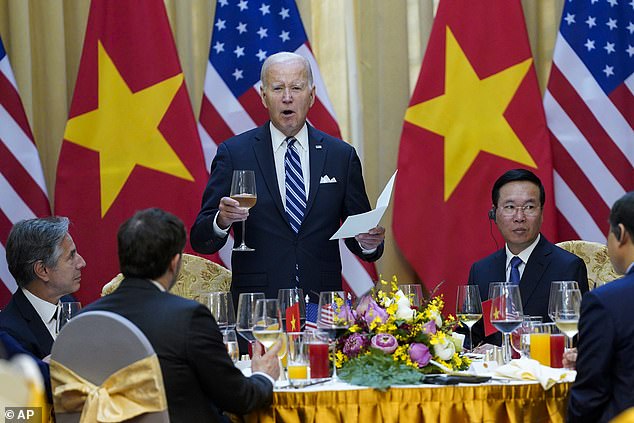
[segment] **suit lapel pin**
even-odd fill
[[[322,149],[322,145],[316,145],[315,148],[318,149]]]

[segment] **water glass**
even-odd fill
[[[424,300],[422,288],[421,284],[404,284],[397,286],[404,294],[409,300],[411,305],[416,308],[419,309]]]
[[[308,345],[309,338],[312,337],[312,333],[294,332],[289,332],[287,335],[287,373],[288,379],[292,382],[308,380],[308,366],[309,364]]]
[[[301,331],[304,325],[306,317],[306,306],[303,294],[303,290],[300,288],[290,288],[286,289],[278,289],[278,299],[282,316],[283,328],[286,332],[297,332]]]
[[[80,312],[82,307],[81,302],[75,301],[68,302],[61,302],[60,305],[59,315],[57,320],[58,326],[58,333],[63,326]]]
[[[234,309],[234,305],[231,293],[222,291],[223,292],[211,292],[201,293],[199,301],[208,307],[216,321],[220,330],[231,329],[235,329],[236,325],[236,315]]]

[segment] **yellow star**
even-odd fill
[[[292,331],[295,332],[297,328],[296,327],[296,320],[294,315],[293,314],[291,321],[291,323]]]
[[[99,85],[98,92],[98,108],[68,120],[64,138],[69,141],[99,153],[101,196],[101,216],[103,217],[114,202],[136,165],[142,166],[190,181],[195,180],[161,133],[158,128],[165,113],[183,82],[183,74],[179,74],[134,93],[130,89],[100,42],[98,42]]]
[[[498,320],[500,317],[500,310],[497,308],[495,308],[493,313],[494,319],[491,320]]]
[[[444,169],[444,199],[447,201],[480,152],[484,151],[532,167],[537,167],[534,161],[503,115],[530,66],[532,59],[528,59],[481,80],[480,79],[449,28],[447,26],[446,37],[446,45],[445,94],[412,106],[406,112],[405,120],[413,124],[443,136],[445,140]]]

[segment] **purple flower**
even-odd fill
[[[431,335],[435,334],[437,329],[435,320],[431,320],[429,321],[423,325],[422,330],[423,333]]]
[[[398,343],[396,339],[393,335],[385,333],[381,333],[372,337],[371,342],[371,347],[380,350],[388,354],[390,354],[394,352],[398,346]]]
[[[409,351],[410,357],[412,361],[418,364],[419,368],[421,368],[427,365],[431,359],[431,355],[429,349],[425,344],[419,343],[411,343]]]
[[[362,317],[365,322],[369,324],[373,321],[378,317],[381,321],[382,324],[388,319],[388,315],[386,311],[378,305],[374,299],[369,295],[362,297],[356,309],[357,316]]]
[[[343,352],[347,357],[353,358],[357,356],[367,348],[370,342],[367,337],[358,333],[353,333],[346,339],[343,348]]]

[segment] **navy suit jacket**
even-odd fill
[[[588,291],[587,269],[583,260],[577,256],[549,242],[542,234],[526,265],[520,281],[520,290],[524,315],[542,316],[544,322],[549,321],[548,308],[551,282],[569,280],[578,282],[582,294]],[[490,282],[506,281],[506,252],[504,248],[473,264],[470,270],[468,284],[478,284],[482,301],[488,300],[488,287]],[[473,326],[473,341],[475,346],[481,341],[501,345],[501,333],[496,333],[486,338],[484,336],[484,325],[482,319]]]
[[[577,375],[570,393],[567,420],[571,422],[607,422],[623,411],[634,406],[634,324],[632,324],[632,310],[634,303],[634,270],[631,270],[625,277],[592,290],[583,296],[579,326],[578,356],[576,365]]]
[[[232,257],[232,290],[236,299],[240,292],[264,292],[267,298],[276,298],[278,289],[295,286],[295,264],[299,266],[300,287],[307,293],[341,289],[341,262],[338,241],[329,241],[344,219],[351,215],[370,211],[370,206],[364,185],[360,161],[353,147],[308,125],[310,173],[310,186],[305,216],[298,234],[294,232],[287,220],[277,180],[269,123],[229,139],[220,145],[211,167],[211,175],[203,196],[202,207],[191,230],[191,244],[195,251],[208,254],[216,252],[225,244],[227,237],[220,238],[215,236],[213,225],[221,197],[229,195],[233,169],[252,169],[256,174],[257,204],[250,210],[246,225],[246,242],[255,252],[233,252]],[[351,238],[346,240],[347,248],[366,261],[376,261],[383,253],[383,244],[371,255],[363,255],[357,240]],[[236,245],[240,242],[242,235],[242,224],[233,225]],[[337,182],[320,184],[321,177],[326,175]]]
[[[3,330],[20,343],[21,346],[36,357],[40,359],[50,355],[53,339],[46,326],[37,312],[20,288],[18,288],[5,308],[0,313],[0,330]]]
[[[166,392],[171,423],[208,422],[225,421],[218,409],[244,415],[257,407],[271,404],[273,386],[265,376],[255,375],[247,378],[235,367],[228,354],[216,322],[208,308],[197,302],[161,291],[148,280],[125,278],[117,290],[91,304],[82,311],[104,310],[116,313],[128,319],[142,331],[152,345],[159,359]]]

